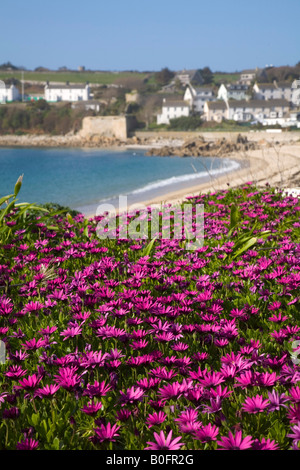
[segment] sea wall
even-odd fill
[[[265,130],[260,130],[258,131],[235,132],[217,131],[204,132],[190,131],[135,131],[134,134],[135,137],[142,140],[145,139],[163,140],[168,139],[180,139],[184,140],[194,138],[202,138],[206,141],[216,141],[225,138],[229,141],[235,142],[238,136],[247,137],[249,141],[260,141],[264,140],[268,142],[289,142],[293,141],[296,142],[300,140],[300,132],[296,131],[295,132],[283,131],[279,133],[277,132],[268,132]]]

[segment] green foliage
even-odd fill
[[[187,116],[189,117],[182,116],[182,117],[170,120],[169,128],[170,130],[187,131],[196,130],[201,127],[202,121],[200,117],[196,116]]]
[[[210,68],[207,66],[200,70],[201,75],[204,81],[204,84],[211,84],[213,81],[213,73]]]
[[[0,199],[0,243],[3,244],[8,242],[16,230],[20,230],[25,228],[27,223],[27,217],[28,211],[35,211],[48,212],[48,210],[30,203],[17,203],[17,196],[22,186],[23,174],[18,179],[15,185],[14,193],[3,197]],[[10,219],[10,225],[6,224],[6,219],[8,216]],[[6,206],[1,209],[4,204]],[[13,221],[13,225],[11,224]]]
[[[78,119],[81,123],[83,117],[93,114],[93,111],[77,110],[73,110],[69,104],[58,106],[51,105],[44,100],[38,100],[27,104],[26,107],[22,108],[12,105],[0,107],[0,134],[6,134],[11,133],[15,134],[42,132],[57,135],[65,134],[78,127]]]
[[[161,86],[167,85],[172,79],[175,75],[175,73],[171,71],[166,67],[160,71],[155,73],[154,76],[155,79],[157,83]]]

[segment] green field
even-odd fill
[[[82,72],[74,71],[58,72],[56,71],[42,72],[24,71],[24,81],[59,82],[84,83],[88,81],[89,83],[103,85],[111,84],[127,78],[145,79],[149,74],[145,73],[121,71],[122,72],[88,72],[90,71]],[[0,71],[0,79],[4,81],[10,78],[14,78],[18,80],[22,80],[22,72],[18,70],[19,71]]]
[[[214,84],[228,83],[232,83],[238,81],[240,77],[240,74],[238,73],[214,73],[213,76],[213,80]]]

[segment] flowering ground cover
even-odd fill
[[[101,216],[86,221],[82,215],[46,214],[12,204],[0,213],[0,337],[7,356],[0,366],[0,449],[124,450],[196,450],[235,449],[274,450],[298,449],[300,437],[300,370],[297,357],[297,342],[300,338],[300,246],[299,199],[284,195],[267,186],[263,190],[248,184],[241,188],[202,195],[188,201],[204,205],[204,245],[193,251],[187,251],[183,240],[157,238],[151,245],[148,240],[98,239],[96,229]]]

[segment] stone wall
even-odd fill
[[[238,135],[242,135],[243,137],[247,137],[249,141],[262,141],[260,140],[286,142],[294,141],[296,142],[300,140],[300,132],[294,131],[289,132],[283,130],[279,133],[273,130],[268,132],[265,130],[260,131],[236,132],[228,132],[216,131],[210,132],[168,131],[146,131],[135,131],[134,134],[138,139],[159,139],[163,140],[168,139],[180,139],[199,138],[203,138],[207,141],[215,141],[224,138],[235,141]]]
[[[84,138],[94,136],[114,138],[122,140],[126,140],[131,129],[131,118],[127,116],[98,116],[94,117],[85,117],[82,122],[82,128],[80,132],[80,136]]]

